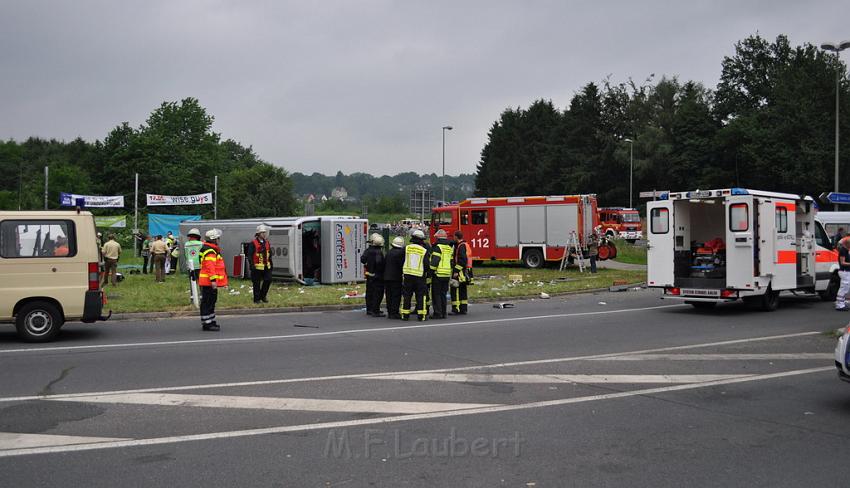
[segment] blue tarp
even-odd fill
[[[201,215],[180,215],[158,214],[148,214],[149,227],[148,231],[151,236],[161,235],[165,236],[169,230],[176,236],[179,235],[179,223],[185,221],[196,221],[201,220]]]

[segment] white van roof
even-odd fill
[[[748,189],[742,188],[728,188],[726,189],[696,190],[688,191],[672,192],[660,195],[660,200],[670,200],[693,199],[721,197],[726,197],[738,195],[749,195],[772,198],[780,198],[794,200],[814,201],[810,196],[778,192],[774,192]]]

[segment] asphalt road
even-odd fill
[[[271,486],[286,487],[435,486],[439,487],[686,486],[847,486],[842,460],[850,432],[850,385],[837,380],[831,355],[835,340],[822,332],[840,327],[849,317],[812,298],[786,298],[778,312],[764,313],[729,304],[707,312],[659,299],[656,291],[634,291],[515,302],[515,309],[472,304],[470,315],[422,324],[369,318],[359,311],[220,317],[221,332],[205,334],[195,318],[66,326],[59,341],[43,345],[18,343],[11,328],[0,328],[0,486]]]

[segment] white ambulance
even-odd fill
[[[728,189],[672,192],[647,205],[648,224],[647,283],[649,287],[664,288],[662,298],[683,300],[697,308],[710,308],[721,302],[741,300],[755,304],[768,311],[777,309],[779,293],[783,291],[818,293],[826,300],[833,299],[837,286],[837,253],[832,250],[822,226],[814,220],[817,208],[812,198],[792,194],[732,188]]]

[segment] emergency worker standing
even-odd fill
[[[184,246],[185,258],[188,271],[189,269],[190,280],[196,281],[199,273],[200,265],[199,253],[203,243],[201,240],[201,234],[198,228],[191,228],[187,235],[188,239]]]
[[[401,320],[408,320],[411,313],[411,302],[414,294],[416,297],[416,311],[419,321],[425,321],[427,317],[427,305],[425,301],[427,264],[430,257],[430,252],[425,241],[424,233],[418,229],[413,231],[410,243],[405,248],[405,258],[403,266],[403,303],[400,309]]]
[[[846,303],[847,294],[850,292],[850,238],[845,238],[838,240],[838,253],[840,286],[837,292],[835,306],[836,311],[850,311]]]
[[[360,259],[361,264],[365,265],[366,285],[366,291],[365,295],[367,315],[378,317],[385,316],[381,310],[381,304],[384,294],[384,284],[385,258],[383,252],[384,238],[379,234],[375,233],[370,236],[369,242],[370,246],[365,250]]]
[[[217,331],[221,329],[216,321],[215,307],[217,300],[217,292],[219,287],[227,287],[228,281],[225,264],[221,254],[221,250],[218,244],[222,233],[217,229],[211,229],[205,233],[206,239],[199,253],[201,267],[198,282],[201,291],[200,314],[203,331]]]
[[[445,230],[440,229],[435,234],[437,240],[431,251],[430,265],[432,273],[432,279],[431,294],[433,306],[433,319],[446,319],[447,305],[446,294],[448,293],[449,281],[452,275],[453,248],[448,238]]]
[[[155,274],[155,281],[159,283],[164,282],[164,267],[168,251],[167,246],[163,240],[161,235],[156,235],[154,241],[150,244],[150,248],[152,264],[152,270]]]
[[[267,238],[269,227],[264,224],[260,224],[256,230],[255,237],[252,242],[247,245],[247,255],[250,256],[249,264],[253,286],[253,300],[255,304],[262,302],[268,303],[267,295],[271,285],[272,275],[272,254],[270,248],[270,244]]]
[[[396,236],[391,243],[391,247],[387,253],[385,258],[384,277],[384,284],[386,292],[387,312],[388,319],[401,319],[400,309],[402,294],[402,290],[403,268],[405,259],[404,240],[401,236]]]
[[[468,286],[472,279],[472,267],[471,250],[469,244],[464,240],[462,231],[459,230],[454,233],[455,240],[454,259],[454,266],[452,278],[458,282],[458,287],[452,287],[452,315],[458,315],[467,314],[468,308]]]

